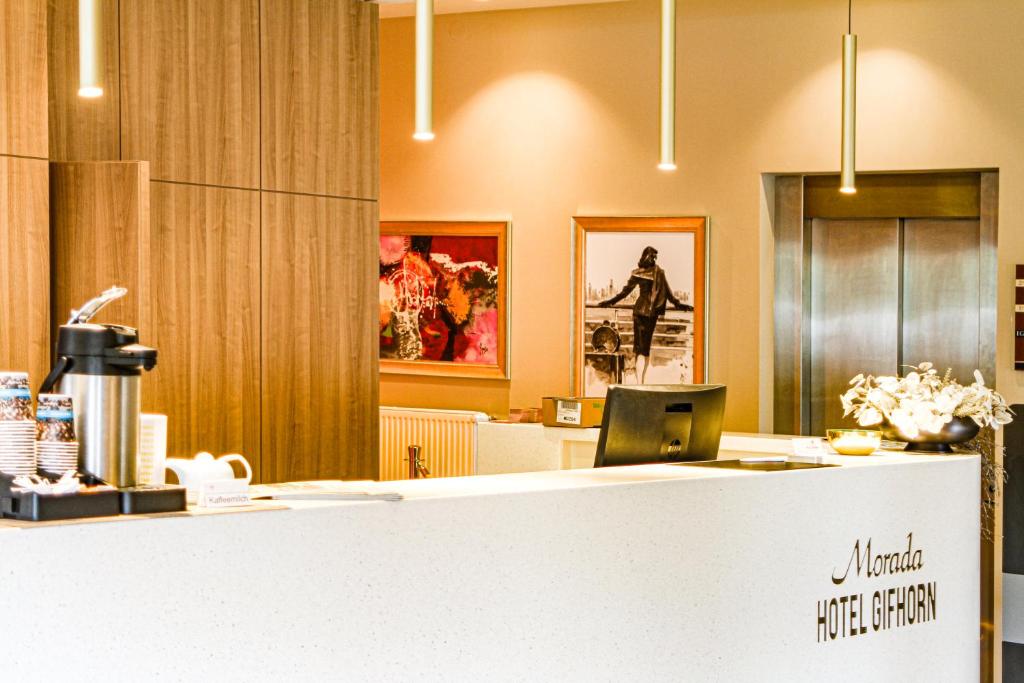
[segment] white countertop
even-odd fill
[[[670,480],[721,479],[772,476],[802,476],[814,472],[835,471],[839,468],[823,468],[775,472],[690,466],[683,464],[653,464],[618,467],[571,469],[475,476],[378,482],[372,485],[382,490],[397,491],[409,500],[535,492],[551,490],[576,489],[627,484],[651,483]],[[940,456],[902,453],[895,451],[883,451],[871,456],[850,456],[826,455],[821,464],[837,465],[841,468],[888,467],[896,465],[930,465],[937,461],[978,460],[978,455],[962,454]],[[766,447],[762,450],[748,449],[749,453],[776,453]],[[788,439],[780,442],[788,446]]]
[[[538,423],[525,423],[485,422],[478,425],[479,441],[476,474],[521,473],[565,469],[592,469],[600,430],[595,428],[548,427]],[[720,444],[719,459],[738,458],[745,454],[771,453],[776,454],[791,454],[792,436],[782,435],[723,432]],[[903,453],[898,451],[879,451],[887,457]],[[854,463],[852,459],[843,462]]]
[[[979,458],[972,456],[885,455],[836,459],[842,467],[782,472],[752,472],[658,465],[381,483],[407,497],[400,502],[290,502],[285,510],[4,530],[0,535],[0,599],[11,617],[0,624],[0,649],[4,676],[52,680],[74,671],[77,680],[413,680],[784,680],[788,681],[977,680]],[[922,623],[821,642],[815,615],[821,602],[851,594],[871,594],[912,583],[938,586],[938,618]],[[909,532],[924,555],[923,568],[905,575],[855,576],[838,587],[830,577],[847,565],[854,544],[872,542],[874,553],[904,550]]]
[[[525,493],[697,479],[724,479],[772,476],[805,476],[811,472],[836,471],[841,468],[886,467],[897,465],[927,465],[937,461],[976,460],[978,456],[971,454],[934,455],[908,454],[898,451],[880,451],[870,456],[826,455],[821,463],[840,467],[772,472],[666,464],[639,465],[626,467],[586,468],[458,477],[359,483],[360,488],[399,492],[404,502],[442,498],[469,497]],[[743,453],[783,453],[788,449],[789,437],[775,437],[768,435],[724,434],[720,460]],[[176,513],[170,515],[139,515],[33,524],[0,519],[0,531],[29,530],[60,526],[97,523],[134,523],[184,515]],[[258,501],[253,502],[254,507],[277,511],[310,509],[328,507],[362,506],[375,503],[389,504],[385,501],[290,500]],[[215,510],[191,506],[189,514],[205,516],[252,512],[253,508],[226,508]],[[586,436],[591,430],[553,428],[559,432],[572,432],[571,436]]]

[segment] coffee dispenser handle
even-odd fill
[[[54,366],[48,375],[44,380],[40,388],[39,393],[51,393],[61,376],[71,368],[72,361],[69,357],[63,356],[59,356]]]
[[[98,312],[101,309],[111,302],[124,296],[128,291],[125,287],[114,286],[105,291],[87,302],[80,309],[72,310],[70,318],[67,324],[71,324],[86,323],[94,317]]]

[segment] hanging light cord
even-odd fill
[[[849,0],[848,5],[848,34],[852,34],[852,0]]]

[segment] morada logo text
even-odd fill
[[[867,601],[863,592],[853,593],[817,601],[817,641],[824,642],[932,621],[936,618],[936,582],[908,582],[907,584],[875,590]],[[858,539],[854,544],[845,568],[835,567],[831,577],[833,585],[840,585],[856,577],[868,579],[918,572],[924,568],[923,551],[913,547],[913,533],[908,533],[905,547],[889,552],[873,553],[871,537],[864,544]]]

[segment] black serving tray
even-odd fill
[[[28,521],[50,521],[109,516],[115,516],[120,513],[119,496],[116,489],[98,492],[57,495],[48,495],[31,492],[8,492],[0,495],[0,514],[4,518]]]
[[[118,491],[120,498],[120,513],[125,514],[147,514],[183,511],[187,509],[186,494],[186,488],[182,486],[158,485],[123,488]]]
[[[12,490],[13,477],[0,472],[0,517],[25,521],[51,521],[109,516],[115,516],[120,513],[119,496],[117,490],[106,490],[94,492],[56,495]],[[100,483],[87,477],[85,481],[90,484]]]

